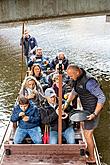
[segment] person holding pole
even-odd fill
[[[32,51],[38,47],[38,44],[34,36],[33,38],[31,35],[30,36],[28,30],[26,30],[28,29],[24,30],[24,32],[23,36],[20,41],[20,43],[21,47],[23,42],[24,52],[25,57],[26,55],[26,64],[27,66],[30,57],[30,53],[31,54],[35,53]]]
[[[67,73],[69,77],[73,80],[75,81],[74,86],[66,102],[63,107],[63,110],[65,110],[71,102],[76,96],[79,96],[82,106],[84,111],[87,111],[91,113],[88,117],[87,115],[87,119],[88,120],[84,121],[84,133],[87,144],[88,152],[89,150],[89,155],[87,159],[87,163],[95,163],[94,149],[93,134],[95,128],[97,127],[101,110],[102,110],[105,100],[105,96],[98,83],[95,78],[94,78],[82,68],[79,67],[72,64],[70,64],[67,68]]]

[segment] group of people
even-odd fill
[[[58,144],[58,113],[59,81],[59,60],[62,60],[62,91],[62,98],[63,110],[70,113],[74,106],[74,101],[79,97],[81,103],[84,111],[87,111],[91,114],[87,116],[87,120],[84,123],[84,133],[87,144],[87,148],[89,153],[87,160],[90,164],[95,162],[94,150],[93,133],[94,129],[97,127],[99,119],[100,113],[102,109],[105,102],[105,96],[96,79],[87,72],[84,69],[72,64],[69,64],[69,60],[65,56],[63,52],[59,52],[59,54],[50,62],[49,58],[43,56],[42,48],[38,47],[38,45],[35,38],[30,36],[27,30],[25,32],[25,37],[21,39],[21,43],[23,43],[24,47],[24,53],[26,57],[26,63],[30,69],[28,76],[24,79],[19,95],[18,99],[15,105],[12,113],[11,120],[14,123],[19,123],[15,133],[14,140],[14,144],[22,143],[24,138],[29,135],[34,143],[39,144],[43,143],[42,135],[42,131],[45,125],[49,125],[49,144]],[[75,134],[73,126],[70,122],[68,117],[62,120],[62,135],[66,141],[66,143],[73,144],[75,143]],[[51,70],[51,73],[47,75],[47,70]],[[67,100],[65,100],[65,95],[67,96]]]

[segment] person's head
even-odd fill
[[[33,90],[34,89],[36,85],[36,81],[34,77],[32,76],[30,76],[26,78],[26,87],[29,88]]]
[[[59,64],[57,64],[55,68],[56,72],[59,72]],[[62,63],[62,70],[64,70],[64,65]]]
[[[38,64],[33,64],[31,71],[32,72],[32,76],[36,76],[34,75],[39,76],[40,76],[42,72],[41,66]]]
[[[45,91],[45,96],[49,104],[50,103],[52,104],[56,103],[56,94],[53,88],[47,88]]]
[[[64,52],[59,52],[58,55],[58,59],[63,61],[65,57]]]
[[[24,111],[26,111],[29,105],[29,101],[26,97],[22,96],[21,97],[20,95],[18,99],[20,108]]]
[[[40,47],[39,46],[36,50],[36,55],[40,57],[42,56],[42,48]]]
[[[54,74],[52,79],[54,83],[59,84],[59,74]]]
[[[29,33],[27,29],[24,31],[25,38],[28,38],[29,37]]]
[[[67,73],[70,78],[74,80],[78,80],[77,79],[80,75],[81,74],[81,70],[78,66],[71,64],[67,67]]]

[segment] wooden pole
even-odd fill
[[[24,48],[23,44],[24,36],[24,24],[23,22],[22,29],[22,50],[21,63],[21,84],[23,81],[23,60]]]
[[[63,60],[59,61],[59,112],[58,125],[58,144],[62,144],[62,61]]]

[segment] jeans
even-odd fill
[[[27,135],[29,135],[34,143],[37,144],[41,144],[42,142],[41,128],[38,126],[39,127],[35,127],[30,129],[23,129],[18,127],[15,133],[14,140],[14,144],[21,144],[24,139]]]
[[[70,144],[74,144],[75,142],[75,135],[74,131],[72,127],[67,128],[66,130],[62,132],[62,136],[65,138],[67,143]],[[58,142],[58,132],[56,131],[50,131],[49,143],[52,144],[57,144]]]

